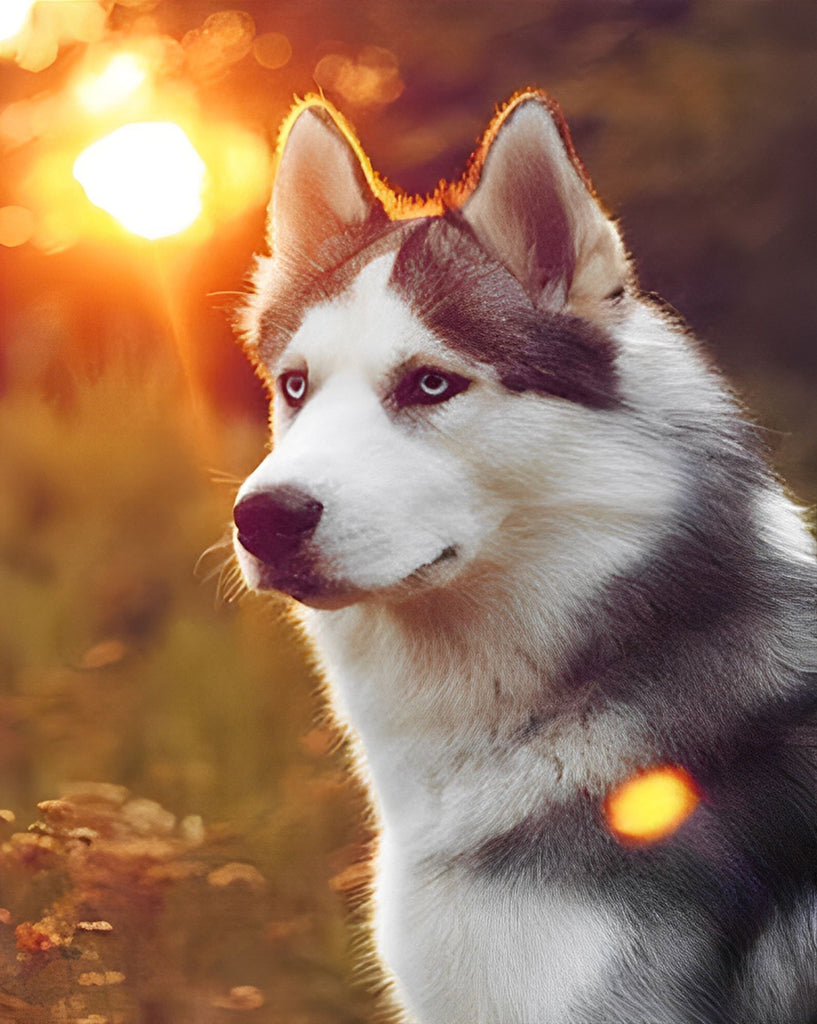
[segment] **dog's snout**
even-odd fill
[[[240,543],[248,552],[267,564],[274,565],[293,556],[303,544],[315,531],[323,510],[323,504],[304,492],[292,486],[283,485],[273,489],[250,494],[235,505],[233,513]]]

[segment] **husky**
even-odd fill
[[[249,588],[284,592],[297,602],[340,720],[358,737],[381,833],[373,914],[376,945],[407,1017],[423,1024],[813,1024],[817,1019],[817,559],[803,516],[768,466],[761,434],[673,311],[642,293],[617,226],[599,204],[555,101],[529,89],[514,96],[495,116],[460,180],[421,200],[399,195],[377,176],[346,120],[318,96],[298,102],[283,127],[269,212],[269,255],[258,257],[241,325],[245,347],[272,394],[274,449],[242,484],[234,507],[235,552]]]

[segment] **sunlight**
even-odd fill
[[[102,73],[88,78],[79,83],[76,88],[77,95],[83,105],[90,111],[96,113],[117,105],[133,93],[146,80],[146,70],[134,55],[123,53],[113,57]]]
[[[693,778],[682,768],[666,765],[650,769],[627,780],[609,795],[605,803],[605,813],[610,830],[620,839],[643,842],[652,842],[670,835],[693,813],[701,798]]]
[[[4,42],[12,39],[22,31],[36,0],[3,0],[0,10],[0,42]]]
[[[142,122],[125,125],[87,147],[74,162],[73,173],[91,202],[114,216],[128,230],[149,240],[177,234],[192,224],[201,212],[201,197],[205,173],[205,165],[182,129],[173,122]]]

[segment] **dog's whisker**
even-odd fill
[[[232,532],[232,528],[228,527],[223,534],[221,539],[208,546],[198,557],[194,566],[194,575],[199,577],[202,570],[207,560],[216,555],[220,557],[227,553],[231,556],[233,548]],[[208,570],[206,574],[202,578],[204,582],[208,581],[214,577],[221,569],[221,560],[215,570]]]
[[[234,559],[230,559],[221,566],[219,577],[218,593],[221,599],[227,603],[232,603],[244,594],[250,592],[238,565]]]
[[[236,492],[243,482],[243,478],[229,472],[216,469],[209,469],[208,474],[213,483],[226,485],[235,488]]]

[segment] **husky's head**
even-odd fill
[[[527,92],[513,99],[492,122],[462,182],[419,204],[399,199],[378,180],[345,122],[326,104],[313,99],[298,106],[284,128],[270,210],[271,257],[258,260],[254,293],[244,321],[247,348],[273,394],[274,449],[242,486],[235,506],[236,550],[245,578],[256,589],[278,589],[316,608],[336,608],[362,600],[403,600],[432,589],[524,572],[531,559],[575,583],[616,570],[660,520],[677,493],[648,424],[633,414],[627,379],[636,376],[644,409],[649,407],[656,356],[622,355],[621,337],[641,309],[619,233],[596,201],[555,104],[541,93]],[[626,359],[644,364],[634,376]]]

